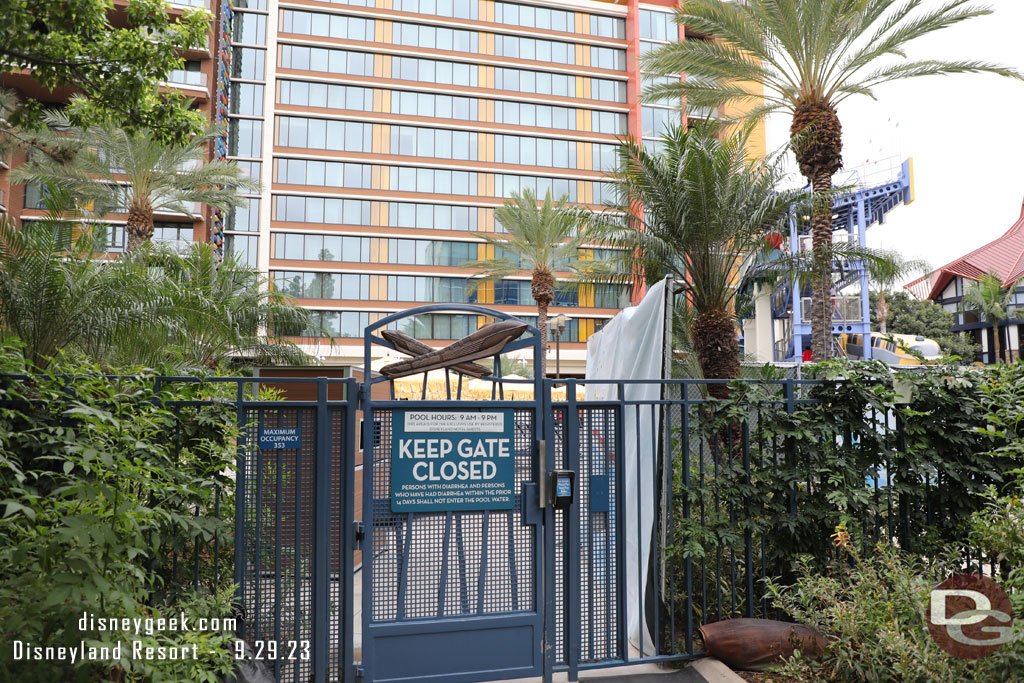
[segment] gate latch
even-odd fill
[[[556,509],[566,509],[570,507],[574,501],[575,484],[576,472],[569,470],[554,470],[549,473],[549,478],[548,491],[550,495],[550,504]]]
[[[353,522],[354,526],[355,537],[356,545],[356,549],[361,549],[361,545],[365,537],[365,527],[362,521]]]

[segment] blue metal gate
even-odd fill
[[[542,600],[543,519],[538,504],[539,446],[544,418],[540,402],[504,401],[504,382],[494,382],[491,401],[462,401],[459,377],[443,401],[396,401],[392,384],[387,399],[374,398],[374,386],[387,384],[386,377],[367,377],[362,389],[364,473],[363,486],[365,531],[361,577],[363,597],[362,674],[367,681],[445,680],[466,682],[540,675],[543,670],[542,646],[544,631]],[[419,512],[394,512],[391,503],[391,470],[392,442],[398,410],[412,408],[427,410],[511,410],[514,430],[515,504],[511,510]],[[436,310],[456,311],[507,320],[509,315],[473,305],[434,305],[394,314],[368,327],[365,334],[365,367],[370,367],[372,344],[394,348],[375,331]],[[530,326],[529,337],[509,343],[502,352],[530,349],[538,368],[541,350],[538,331]],[[533,382],[535,398],[542,395],[542,381]],[[494,358],[496,373],[500,379],[500,357]]]

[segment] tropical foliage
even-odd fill
[[[604,271],[605,262],[584,257],[579,250],[591,240],[588,230],[590,212],[567,205],[567,196],[555,200],[549,191],[539,206],[537,198],[530,190],[524,190],[522,194],[515,194],[495,211],[495,222],[504,228],[504,233],[478,233],[494,251],[496,256],[465,263],[462,267],[476,270],[479,276],[472,286],[475,290],[504,278],[525,273],[531,275],[531,293],[538,306],[538,329],[546,346],[547,338],[547,312],[558,286],[570,286],[599,277]],[[542,357],[541,376],[544,376],[546,353]],[[559,283],[558,273],[566,274]]]
[[[943,651],[929,633],[926,612],[931,589],[960,570],[954,557],[928,558],[903,554],[895,547],[884,543],[864,554],[846,541],[845,528],[839,527],[835,538],[842,559],[824,566],[806,555],[797,562],[797,580],[789,586],[771,580],[768,584],[773,604],[799,623],[811,625],[831,640],[823,656],[814,659],[801,652],[787,661],[771,678],[779,680],[894,683],[898,682],[1013,681],[1024,665],[1024,628],[1017,626],[1018,641],[1001,646],[994,654],[978,659],[955,658]]]
[[[0,346],[0,454],[0,564],[4,568],[0,578],[0,679],[29,681],[219,681],[234,669],[233,631],[96,631],[78,626],[83,615],[144,619],[185,615],[193,619],[233,615],[231,573],[233,499],[231,474],[235,463],[236,413],[209,385],[169,384],[154,392],[152,376],[117,380],[104,378],[101,367],[80,361],[54,363],[49,373],[39,373],[26,363],[15,345]],[[104,661],[14,658],[14,639],[35,647],[112,647],[121,642],[121,657]],[[196,647],[196,657],[165,659],[132,657],[134,639],[143,647]],[[167,408],[174,401],[193,401],[190,407]],[[26,382],[10,378],[10,373],[28,378]]]
[[[1000,325],[1013,314],[1014,302],[1014,290],[1017,283],[1013,283],[1008,287],[1004,287],[1003,279],[993,272],[980,276],[977,282],[971,282],[966,287],[959,307],[961,312],[968,311],[976,313],[980,319],[985,320],[991,325],[994,343],[990,358],[993,363],[1001,362],[1003,357]]]
[[[919,259],[907,259],[898,252],[894,251],[887,251],[885,253],[892,267],[880,270],[869,268],[870,281],[876,286],[875,292],[877,295],[873,310],[874,318],[877,322],[880,332],[884,334],[888,332],[888,320],[890,311],[887,301],[887,295],[898,282],[912,275],[928,271],[931,267],[926,261]]]
[[[685,99],[690,108],[716,107],[729,103],[754,103],[744,116],[752,120],[781,109],[792,114],[791,142],[801,173],[808,179],[816,196],[812,211],[811,227],[814,262],[811,309],[813,356],[819,360],[828,359],[833,265],[831,202],[832,177],[842,166],[842,133],[837,106],[853,95],[874,96],[874,88],[884,83],[930,75],[983,72],[1024,79],[1014,70],[975,60],[906,59],[906,47],[921,38],[992,11],[987,8],[965,4],[965,0],[945,0],[936,7],[926,7],[918,0],[750,0],[744,3],[715,0],[686,0],[677,11],[676,20],[687,27],[688,35],[707,37],[671,43],[644,55],[640,63],[643,71],[677,78],[662,79],[645,89],[646,100]],[[754,95],[747,84],[759,85],[764,91]]]
[[[113,260],[97,259],[107,227],[79,220],[65,209],[67,196],[56,188],[47,196],[48,210],[44,217],[17,228],[6,216],[0,218],[0,336],[20,339],[26,359],[34,366],[43,368],[61,352],[83,355],[109,367],[145,366],[186,371],[238,362],[308,362],[309,358],[282,336],[306,328],[310,320],[308,312],[266,286],[265,280],[257,271],[229,257],[220,263],[210,245],[194,244],[186,254],[150,246]]]
[[[217,160],[205,162],[208,144],[216,135],[215,129],[175,142],[164,142],[153,137],[150,131],[133,132],[111,125],[94,126],[87,130],[73,127],[65,112],[49,112],[46,118],[48,124],[58,132],[49,134],[48,146],[67,145],[69,139],[73,141],[73,149],[62,157],[35,153],[29,162],[13,170],[11,175],[13,182],[61,188],[98,217],[115,212],[129,214],[126,225],[127,241],[126,250],[133,250],[150,239],[154,230],[154,211],[172,211],[192,216],[197,203],[221,209],[242,205],[243,201],[238,195],[238,187],[258,191],[259,183],[243,176],[237,162]]]
[[[132,130],[148,128],[165,140],[180,139],[201,132],[204,118],[201,112],[189,109],[190,100],[177,91],[158,92],[158,84],[183,64],[182,49],[205,47],[211,26],[210,15],[204,10],[189,10],[173,18],[162,0],[134,0],[115,9],[111,0],[11,0],[4,2],[0,27],[0,75],[28,73],[45,90],[59,90],[70,87],[85,95],[74,99],[68,112],[76,124],[93,124],[116,119]],[[44,120],[40,102],[30,100],[0,124],[0,138],[10,138],[21,125],[31,129]]]
[[[627,140],[620,148],[620,166],[617,175],[618,203],[602,226],[601,239],[618,248],[615,261],[620,273],[652,283],[668,274],[685,283],[684,295],[693,310],[691,337],[696,358],[706,379],[733,379],[740,374],[738,331],[733,308],[738,281],[744,278],[755,257],[767,250],[767,236],[781,227],[799,193],[776,190],[782,173],[774,159],[749,159],[742,136],[717,137],[714,127],[700,126],[689,131],[674,126],[662,136],[659,153],[650,152],[637,140]],[[728,387],[713,384],[712,395],[725,395]]]

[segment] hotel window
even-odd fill
[[[241,231],[254,231],[258,230],[258,218],[259,214],[260,198],[254,197],[244,197],[242,205],[230,210],[227,229]]]
[[[363,76],[374,76],[374,54],[334,49],[284,45],[281,49],[281,67],[286,69],[309,70]],[[474,64],[409,57],[393,56],[391,60],[391,79],[419,81],[437,84],[477,87],[479,70]],[[495,68],[495,88],[530,93],[564,96],[577,96],[577,76],[508,68]],[[614,102],[626,102],[626,83],[622,81],[589,77],[592,99]]]
[[[231,74],[232,78],[256,80],[264,80],[265,74],[265,62],[266,50],[243,47],[234,47],[232,52],[231,67]]]
[[[639,15],[640,38],[661,41],[674,41],[678,39],[678,26],[674,20],[674,15],[671,13],[641,9]]]
[[[244,12],[234,13],[233,23],[232,42],[254,45],[266,45],[266,15]]]
[[[262,120],[232,118],[229,123],[229,156],[253,157],[260,158],[262,146]]]
[[[225,238],[226,253],[230,256],[236,258],[241,262],[252,267],[256,267],[257,263],[257,237],[253,236],[228,234]]]
[[[239,160],[234,162],[241,170],[243,176],[257,180],[260,180],[261,174],[261,163],[254,161],[243,161]]]
[[[254,116],[262,116],[263,112],[264,85],[240,82],[231,84],[230,91],[230,113]]]
[[[194,233],[192,224],[184,223],[174,223],[156,222],[154,225],[154,232],[151,239],[155,242],[166,244],[180,251],[187,249],[193,242],[193,237]]]

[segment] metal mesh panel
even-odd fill
[[[374,514],[372,527],[368,531],[373,563],[370,620],[375,621],[453,617],[535,610],[534,539],[535,527],[522,525],[520,518],[520,485],[530,479],[535,415],[531,408],[514,412],[515,481],[516,499],[514,507],[507,511],[423,513],[393,513],[390,504],[390,462],[392,442],[392,413],[390,409],[374,410],[375,433],[379,435],[373,447],[372,501]]]
[[[313,575],[315,499],[316,408],[258,408],[244,409],[245,462],[244,483],[245,564],[242,573],[241,589],[244,612],[243,637],[257,650],[261,649],[268,666],[275,667],[277,681],[308,681],[313,673],[312,660],[300,658],[304,642],[314,647],[313,622]],[[342,601],[341,586],[341,503],[342,499],[345,408],[330,413],[331,451],[323,456],[330,458],[330,521],[329,538],[330,606],[328,620],[330,650],[328,662],[331,670],[341,673],[340,649],[344,636],[341,632]],[[298,427],[301,431],[300,447],[275,450],[259,449],[259,432],[264,427]],[[278,649],[275,661],[269,650],[272,641]]]
[[[245,611],[245,638],[267,657],[269,647],[287,648],[289,643],[312,639],[312,588],[310,582],[312,555],[312,496],[307,493],[312,484],[315,452],[315,410],[307,408],[252,408],[245,410],[247,444],[246,471],[246,561],[243,600]],[[300,427],[302,438],[299,449],[260,450],[259,445],[259,430],[265,427]],[[285,659],[279,650],[275,672],[279,680],[304,680],[313,672],[309,661]]]
[[[328,660],[328,672],[334,672],[340,681],[344,676],[342,659],[344,635],[342,628],[343,609],[350,609],[343,602],[344,572],[352,569],[342,566],[343,557],[342,553],[344,526],[351,521],[344,519],[342,504],[345,493],[344,487],[346,480],[344,468],[348,466],[344,458],[346,440],[356,437],[345,432],[346,415],[347,408],[330,407],[329,418],[331,439],[330,460],[330,476],[329,555],[328,561],[329,583],[328,588],[329,610],[328,616],[329,628],[328,642],[330,648]]]
[[[582,408],[579,412],[579,434],[580,578],[580,663],[593,663],[622,658],[620,644],[623,639],[619,631],[619,578],[616,530],[618,507],[617,479],[619,455],[616,446],[616,415],[613,408]],[[591,483],[593,476],[607,480],[608,511],[591,511]]]

